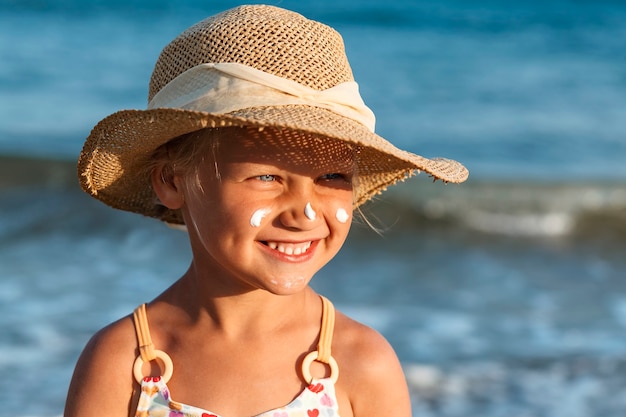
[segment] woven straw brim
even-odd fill
[[[467,179],[468,171],[461,163],[446,159],[430,159],[398,149],[389,142],[358,123],[321,108],[299,105],[287,105],[244,109],[221,115],[179,109],[123,110],[110,115],[98,123],[91,132],[85,143],[78,162],[78,171],[81,187],[88,193],[112,207],[157,218],[170,223],[183,223],[180,212],[170,210],[156,204],[150,178],[145,172],[145,167],[158,147],[179,136],[206,128],[235,126],[242,127],[271,127],[289,129],[320,137],[340,140],[360,146],[357,158],[358,186],[355,190],[355,208],[393,184],[421,171],[446,182],[459,183]]]

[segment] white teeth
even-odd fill
[[[303,244],[291,244],[275,242],[267,242],[267,246],[274,250],[276,250],[287,255],[300,255],[306,252],[311,246],[311,242],[301,243]]]

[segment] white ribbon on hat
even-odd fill
[[[148,104],[148,109],[163,108],[176,108],[221,114],[252,107],[286,105],[307,105],[324,108],[363,124],[373,133],[375,125],[375,115],[365,104],[360,96],[357,82],[344,82],[325,90],[316,90],[293,81],[239,63],[204,63],[196,66],[180,74],[160,90]]]

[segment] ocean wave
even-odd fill
[[[386,233],[413,233],[431,230],[443,230],[487,235],[529,238],[581,238],[617,241],[626,244],[626,182],[546,182],[514,180],[472,180],[460,185],[433,183],[422,176],[417,177],[393,187],[363,207],[363,217]],[[47,202],[42,200],[38,190],[62,189],[70,193],[67,198],[80,199],[74,161],[33,159],[17,157],[0,156],[0,191],[19,190],[19,203],[12,204],[9,198],[3,205],[3,211],[15,211],[15,219],[23,219],[24,224],[40,221],[56,206],[66,216],[68,210],[54,192],[49,193]],[[0,224],[0,232],[19,229],[20,221]]]
[[[626,184],[619,182],[543,182],[514,180],[508,181],[469,181],[465,184],[453,185],[430,184],[417,178],[390,190],[378,199],[378,203],[371,206],[371,213],[392,231],[412,232],[432,228],[450,228],[491,235],[548,238],[600,238],[626,241]]]

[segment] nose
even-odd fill
[[[285,204],[278,218],[281,224],[285,227],[294,230],[306,230],[311,229],[317,225],[321,214],[320,211],[321,208],[317,199],[313,198],[312,193],[304,192],[298,192],[296,193],[291,193],[288,198],[285,198]]]

